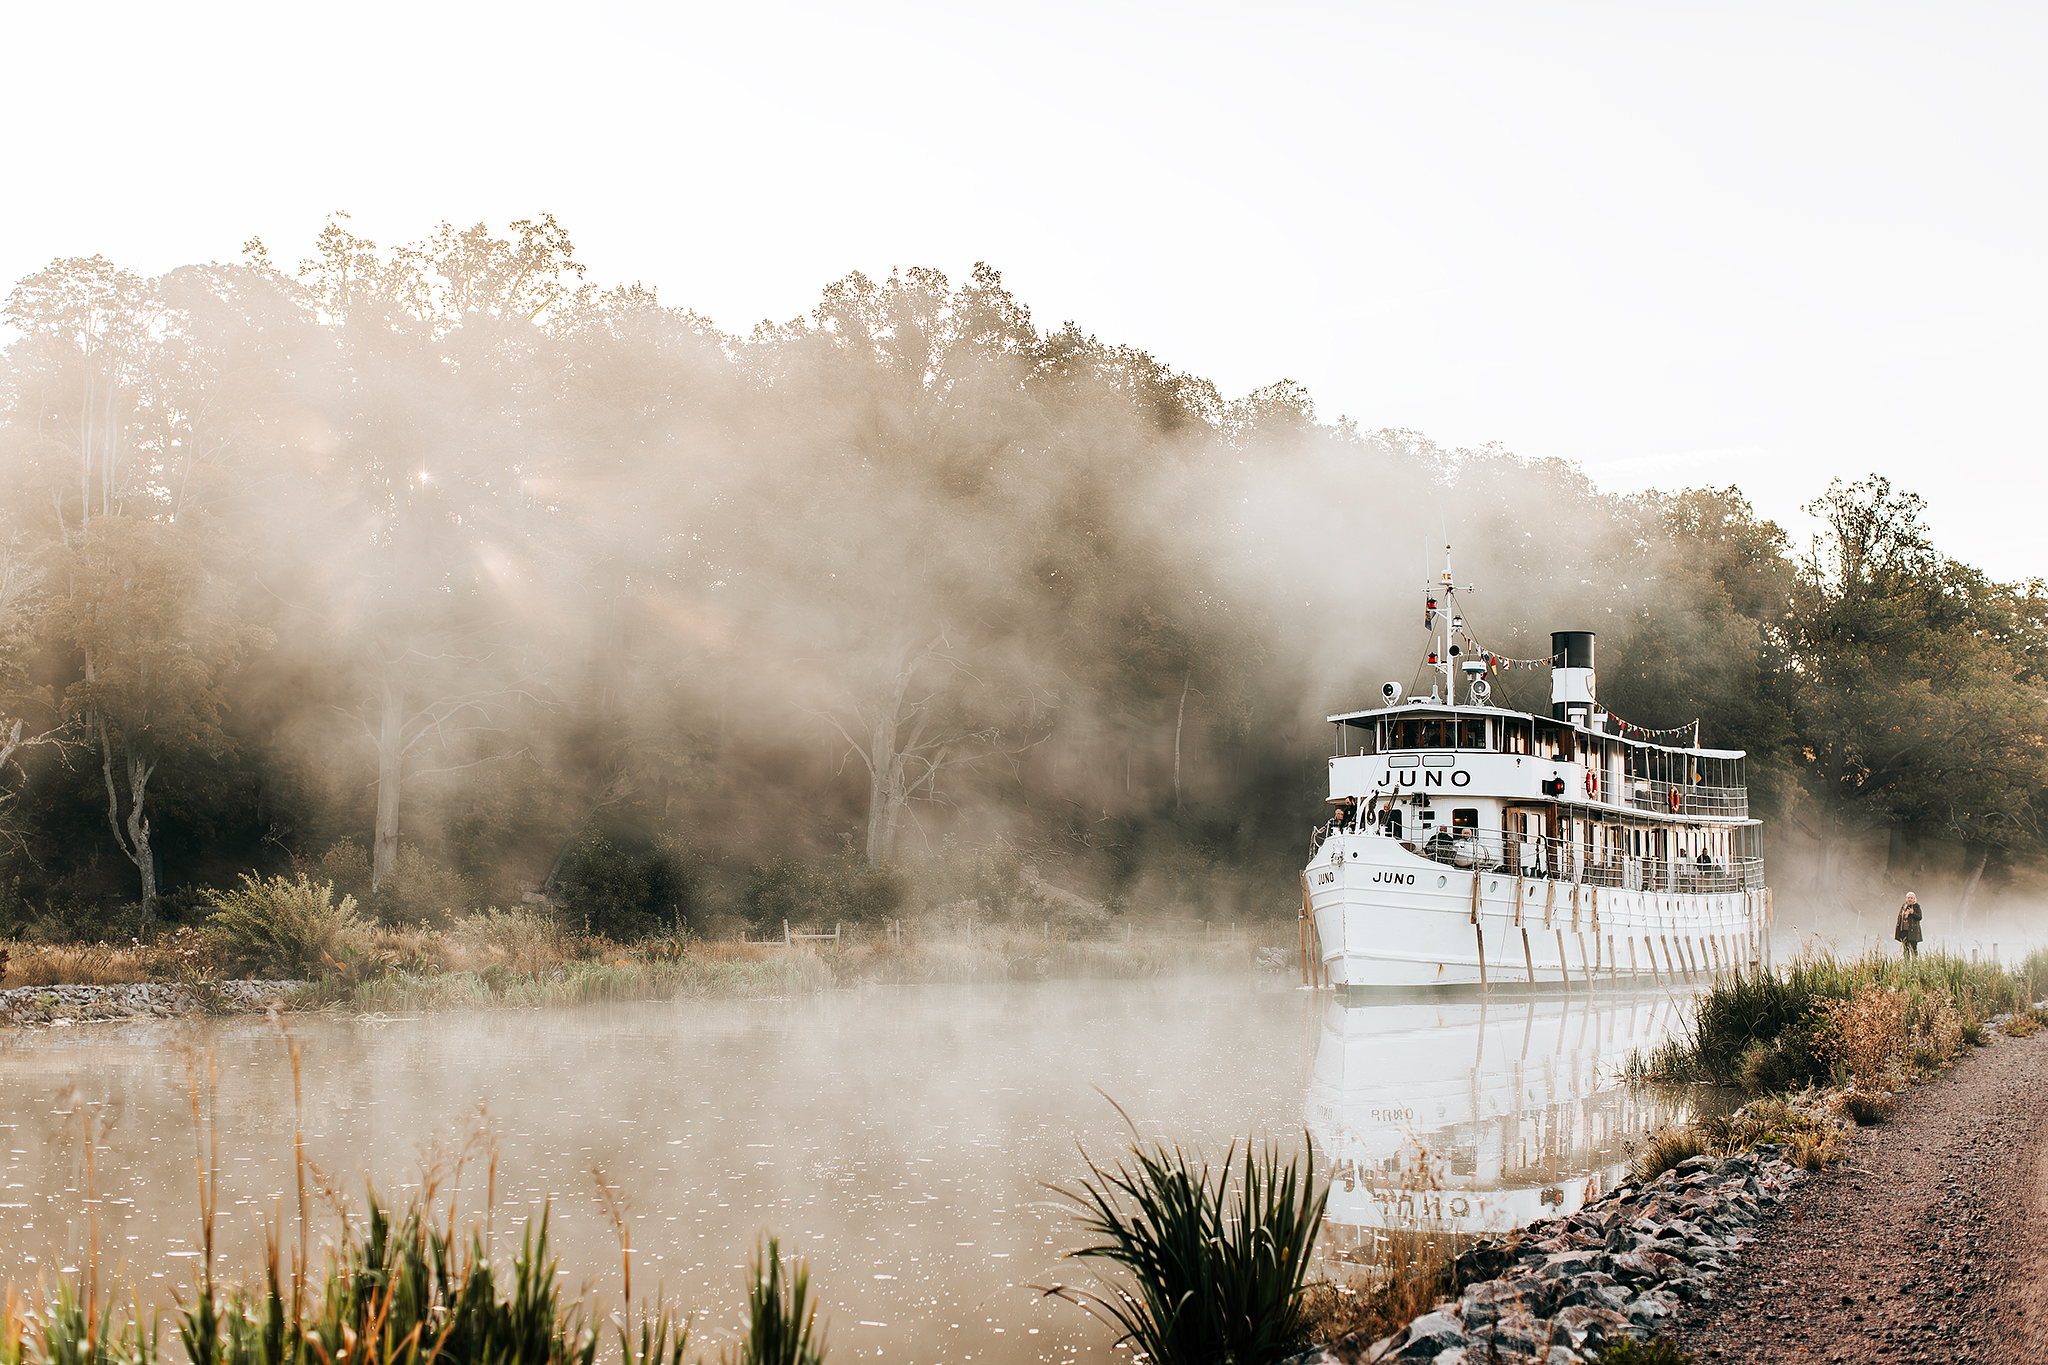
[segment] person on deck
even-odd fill
[[[1895,937],[1902,945],[1905,959],[1917,958],[1919,944],[1923,941],[1922,924],[1923,913],[1914,893],[1908,892],[1898,914],[1895,930]]]

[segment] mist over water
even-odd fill
[[[1078,1243],[1070,1208],[1047,1190],[1084,1172],[1078,1148],[1113,1159],[1131,1137],[1105,1095],[1124,1107],[1146,1139],[1197,1145],[1213,1156],[1253,1132],[1297,1151],[1305,1128],[1317,1142],[1319,1175],[1334,1180],[1327,1249],[1337,1273],[1417,1188],[1479,1209],[1443,1225],[1473,1231],[1557,1207],[1614,1178],[1628,1141],[1663,1112],[1614,1083],[1627,1047],[1657,1042],[1678,1008],[1664,995],[1502,997],[1361,1006],[1321,993],[1208,978],[1148,983],[882,988],[802,999],[471,1014],[430,1019],[302,1019],[308,1154],[359,1211],[366,1176],[390,1205],[420,1190],[423,1163],[448,1187],[454,1150],[484,1114],[498,1151],[495,1249],[509,1259],[518,1221],[551,1201],[554,1246],[571,1281],[587,1278],[616,1306],[619,1248],[595,1194],[593,1166],[624,1193],[635,1249],[635,1290],[698,1309],[699,1342],[712,1350],[736,1333],[744,1262],[762,1232],[810,1260],[838,1356],[1032,1361],[1111,1360],[1110,1334],[1073,1306],[1044,1299],[1029,1286],[1088,1282],[1084,1268],[1057,1255]],[[9,1039],[0,1052],[8,1236],[0,1273],[18,1282],[86,1262],[80,1100],[94,1115],[103,1277],[115,1266],[159,1297],[190,1278],[199,1232],[185,1059],[218,1058],[221,1160],[219,1270],[247,1276],[259,1265],[266,1221],[294,1211],[291,1075],[284,1041],[274,1025],[238,1021],[93,1027]],[[488,1161],[473,1154],[461,1173],[458,1219],[483,1218]],[[337,1223],[316,1200],[315,1243]]]

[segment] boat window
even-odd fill
[[[1441,748],[1454,747],[1445,734],[1446,726],[1441,718],[1431,718],[1421,721],[1421,744],[1417,747],[1428,748]]]
[[[1483,718],[1468,718],[1454,723],[1459,726],[1460,732],[1458,747],[1468,749],[1488,749],[1487,734],[1487,721]]]
[[[1526,755],[1532,753],[1530,726],[1529,722],[1518,720],[1503,720],[1502,725],[1502,751],[1513,754]]]
[[[1469,830],[1476,830],[1478,826],[1478,819],[1479,813],[1477,808],[1453,808],[1451,825],[1454,829]]]
[[[1559,727],[1553,722],[1537,721],[1533,723],[1532,748],[1536,757],[1547,759],[1559,759]]]

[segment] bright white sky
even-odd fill
[[[449,5],[21,5],[9,17],[9,212],[0,217],[0,275],[15,280],[57,256],[100,253],[144,272],[233,255],[249,235],[296,261],[333,208],[378,242],[423,237],[435,225],[556,213],[599,282],[637,278],[732,330],[806,311],[828,279],[925,263],[958,275],[988,259],[1047,326],[1069,318],[1241,392],[1284,375],[1308,384],[1323,415],[1581,461],[1609,489],[1737,483],[1787,526],[1832,477],[1881,472],[1928,498],[1939,544],[2002,578],[2048,573],[2036,527],[2048,487],[2038,415],[2045,358],[2048,6],[2017,4],[1484,2],[1240,3]]]

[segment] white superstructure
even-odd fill
[[[1427,660],[1443,689],[1403,701],[1397,684],[1386,684],[1383,707],[1331,715],[1338,739],[1328,767],[1332,818],[1317,830],[1303,881],[1304,914],[1314,928],[1311,951],[1330,985],[1354,987],[1504,985],[1563,986],[1694,980],[1761,958],[1770,896],[1763,883],[1757,821],[1749,816],[1743,752],[1699,747],[1696,725],[1677,737],[1627,728],[1598,707],[1592,632],[1558,632],[1552,636],[1553,714],[1543,717],[1491,706],[1486,674],[1501,662],[1465,635],[1448,572],[1426,605],[1426,621],[1446,623]],[[1468,686],[1464,705],[1454,698],[1459,673]]]

